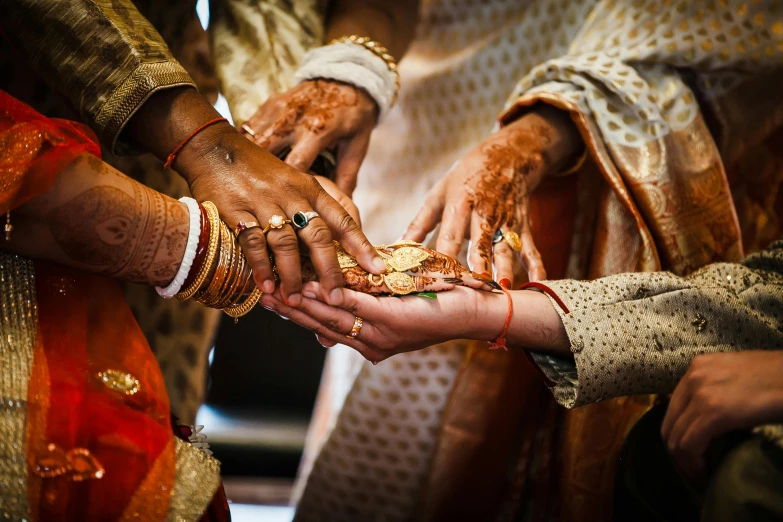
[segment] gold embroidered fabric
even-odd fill
[[[553,281],[547,283],[571,310],[567,315],[552,301],[566,328],[574,357],[574,364],[549,356],[534,354],[534,358],[544,372],[555,384],[552,390],[559,403],[569,408],[620,396],[671,392],[687,370],[693,357],[705,353],[766,349],[783,350],[783,323],[780,312],[783,307],[783,240],[779,240],[763,252],[751,256],[740,264],[719,263],[711,265],[685,278],[669,273],[643,273],[615,275],[594,281]],[[783,437],[776,437],[777,442],[783,444]]]
[[[65,0],[54,2],[47,0],[8,0],[0,3],[0,28],[19,54],[45,79],[50,87],[64,96],[78,115],[95,130],[102,142],[112,150],[118,145],[118,152],[131,150],[127,144],[117,144],[117,139],[125,124],[151,94],[162,88],[194,85],[187,73],[171,55],[165,43],[149,22],[140,14],[131,0]]]
[[[313,47],[323,44],[326,0],[211,0],[211,32],[216,68],[220,78],[221,90],[229,104],[234,122],[240,124],[249,118],[273,94],[286,91],[291,85],[291,79],[306,51]]]
[[[167,517],[167,522],[197,522],[200,518],[211,501],[220,484],[220,463],[215,459],[204,452],[194,447],[188,442],[175,437],[176,451],[176,475]]]
[[[25,454],[25,439],[27,415],[27,396],[28,384],[33,362],[33,354],[37,328],[35,284],[33,263],[29,260],[0,250],[0,520],[22,520],[29,517],[27,490],[27,468]]]

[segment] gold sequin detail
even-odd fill
[[[29,260],[0,251],[0,410],[2,417],[0,421],[0,519],[20,520],[28,517],[27,488],[27,468],[25,458],[25,433],[28,406],[27,401],[28,384],[33,362],[33,352],[37,328],[37,310],[34,290],[35,284],[33,263]]]
[[[194,447],[190,443],[176,438],[176,475],[168,513],[166,518],[167,522],[195,521],[199,520],[220,485],[220,465],[218,461],[204,452]]]
[[[139,381],[131,374],[116,370],[110,369],[96,373],[96,377],[110,390],[127,395],[134,395],[139,391],[140,385]]]

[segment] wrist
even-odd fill
[[[186,181],[190,185],[203,174],[210,173],[216,173],[234,163],[238,151],[243,146],[247,146],[250,142],[239,133],[227,122],[219,122],[205,128],[191,138],[178,154],[172,166]]]
[[[505,127],[516,139],[516,145],[524,154],[540,156],[541,166],[530,178],[535,187],[544,177],[555,176],[567,170],[577,162],[584,151],[584,144],[575,125],[567,112],[545,104],[539,104],[532,111],[525,114]]]
[[[475,291],[476,299],[475,312],[468,314],[467,322],[468,328],[465,337],[470,339],[479,340],[490,342],[496,340],[503,328],[504,323],[508,310],[508,301],[506,295],[501,292],[493,292]]]

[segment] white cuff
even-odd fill
[[[179,201],[184,203],[188,207],[189,215],[189,229],[188,238],[184,255],[180,266],[177,273],[171,283],[166,288],[156,287],[157,293],[162,297],[167,299],[175,296],[181,289],[188,276],[196,255],[201,229],[201,212],[198,204],[194,199],[187,197],[182,197]]]
[[[313,49],[306,54],[300,67],[294,76],[294,83],[300,83],[304,81],[316,79],[329,79],[351,84],[366,91],[379,107],[379,122],[383,119],[390,109],[396,93],[396,77],[383,59],[361,45],[349,43],[337,43]]]

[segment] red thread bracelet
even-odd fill
[[[520,288],[520,290],[535,288],[543,292],[548,295],[558,304],[565,314],[569,314],[570,312],[568,308],[565,304],[555,292],[550,288],[544,284],[539,282],[530,282],[523,284]]]
[[[501,348],[507,351],[506,343],[506,339],[505,337],[508,331],[513,314],[513,301],[511,293],[508,289],[502,288],[502,291],[506,294],[508,301],[508,311],[502,331],[496,340],[489,345],[489,349],[493,350]]]
[[[222,118],[216,118],[201,125],[188,135],[168,156],[163,169],[169,168],[175,160],[177,155],[188,142],[200,132],[209,126],[219,122],[228,121],[226,118],[220,117]]]

